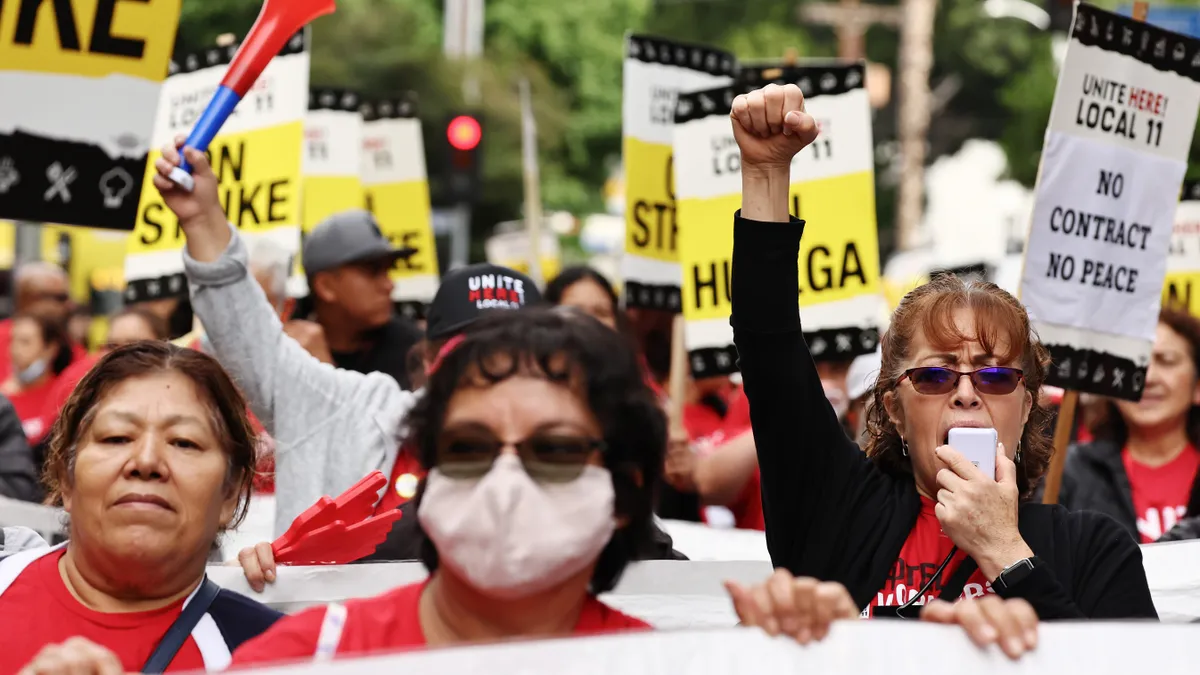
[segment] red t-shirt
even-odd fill
[[[35,443],[45,436],[53,420],[46,420],[43,414],[48,401],[53,393],[57,377],[40,386],[22,391],[9,397],[21,422],[29,443]]]
[[[921,496],[921,508],[916,524],[905,542],[884,586],[863,613],[864,617],[873,616],[877,607],[902,605],[914,597],[936,572],[954,546],[950,538],[943,533],[935,512],[936,502]],[[914,605],[923,605],[939,597],[944,584],[950,579],[968,554],[959,549],[938,580],[933,583],[924,596],[916,601]],[[967,580],[959,599],[980,597],[988,593],[995,593],[989,582],[977,568]]]
[[[60,574],[58,564],[65,550],[60,550],[46,555],[30,564],[0,597],[0,630],[5,647],[0,650],[0,673],[14,673],[30,662],[44,646],[63,642],[72,637],[79,636],[110,649],[117,655],[126,671],[138,672],[182,610],[184,599],[158,610],[124,613],[101,613],[84,606],[68,590]],[[205,661],[193,639],[189,637],[168,668],[169,672],[203,670]]]
[[[428,645],[419,620],[419,601],[427,580],[398,588],[373,598],[350,600],[345,605],[347,612],[342,635],[336,654],[344,656],[422,648]],[[233,666],[312,659],[327,609],[323,606],[308,609],[280,620],[264,634],[248,642],[236,651],[233,658]],[[651,629],[648,623],[621,613],[588,596],[573,635],[589,635]]]
[[[1177,458],[1159,467],[1151,467],[1136,461],[1126,448],[1122,453],[1123,462],[1132,490],[1132,497],[1141,543],[1153,543],[1175,526],[1177,522],[1185,516],[1192,486],[1200,469],[1200,451],[1189,444]]]

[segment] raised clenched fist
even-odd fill
[[[743,172],[755,170],[779,170],[790,166],[793,156],[816,139],[818,130],[814,119],[806,113],[803,93],[798,86],[792,84],[784,85],[770,84],[762,88],[735,98],[732,105],[731,116],[734,135],[740,149]]]

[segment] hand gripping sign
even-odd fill
[[[376,470],[334,500],[326,495],[295,519],[287,531],[272,544],[275,562],[286,565],[347,564],[373,553],[391,530],[393,525],[401,516],[401,510],[392,509],[378,515],[373,515],[380,488],[387,486],[388,478],[381,472]]]
[[[336,8],[334,0],[266,0],[256,21],[234,58],[226,75],[186,141],[186,146],[204,152],[238,104],[253,85],[267,65],[292,35],[316,18],[334,12]],[[171,180],[190,192],[194,187],[190,165],[184,160],[170,174]]]

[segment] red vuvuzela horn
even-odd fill
[[[238,104],[257,80],[268,64],[293,35],[317,17],[335,12],[335,0],[265,0],[258,18],[235,55],[223,80],[187,139],[186,146],[204,152]],[[170,173],[173,181],[190,191],[194,184],[190,174],[190,167],[185,160]]]

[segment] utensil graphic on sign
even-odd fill
[[[55,162],[47,168],[46,173],[47,179],[50,183],[50,187],[44,192],[44,201],[50,202],[56,197],[60,198],[65,204],[71,202],[70,184],[76,179],[77,175],[75,168],[71,167],[64,169],[60,162]]]
[[[133,185],[133,180],[129,173],[120,167],[115,167],[103,175],[100,180],[99,186],[104,198],[104,207],[109,208],[120,208],[126,196],[131,192]]]
[[[15,167],[11,157],[6,157],[0,160],[0,194],[6,194],[11,188],[14,185],[20,181],[20,176]]]

